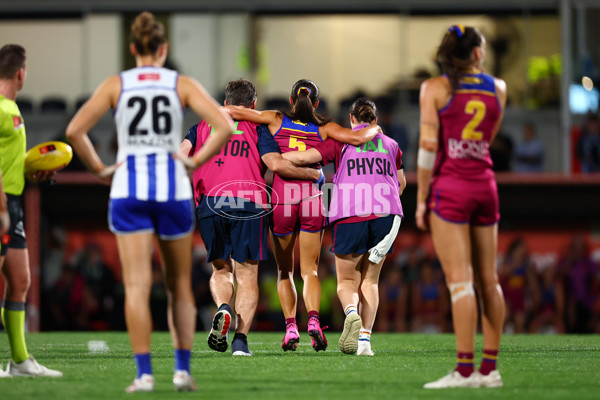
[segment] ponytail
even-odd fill
[[[312,123],[318,126],[322,126],[329,122],[329,119],[315,112],[315,108],[314,106],[319,100],[319,90],[315,83],[307,79],[301,79],[294,84],[291,93],[291,99],[293,103],[293,107],[291,112],[283,112],[288,118],[306,123]]]
[[[469,68],[472,64],[471,56],[474,48],[480,46],[483,40],[483,36],[476,28],[459,25],[454,25],[448,29],[437,52],[437,61],[441,64],[443,72],[447,75],[452,87],[453,91],[457,90],[459,86],[461,72]]]

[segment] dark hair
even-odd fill
[[[25,66],[26,55],[25,50],[22,46],[14,44],[7,44],[0,49],[0,79],[12,79],[18,71]]]
[[[453,25],[445,35],[437,51],[437,61],[441,64],[443,72],[447,75],[450,81],[453,91],[459,87],[460,72],[465,70],[472,65],[471,55],[474,48],[480,46],[483,40],[483,36],[476,28],[470,27],[464,27],[461,25]]]
[[[377,117],[377,109],[374,101],[366,97],[362,97],[353,102],[350,108],[350,114],[354,116],[357,122],[371,124]]]
[[[291,112],[283,112],[284,115],[293,120],[298,120],[304,122],[304,123],[309,122],[319,126],[324,125],[330,121],[327,117],[315,112],[314,104],[319,100],[319,90],[316,84],[310,80],[306,79],[301,79],[293,85],[291,93],[291,98],[294,105]]]
[[[136,17],[131,27],[131,33],[130,40],[134,45],[139,55],[152,55],[156,53],[160,45],[161,45],[167,41],[165,31],[163,24],[156,20],[153,14],[145,10]]]
[[[241,78],[234,81],[229,82],[225,90],[225,99],[228,105],[240,105],[246,107],[251,107],[253,102],[257,100],[257,94],[255,85],[251,82],[243,78]]]

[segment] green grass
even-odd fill
[[[193,393],[174,394],[171,383],[173,360],[168,333],[153,334],[153,364],[156,382],[155,393],[132,395],[137,398],[163,399],[186,398],[251,400],[338,399],[497,399],[562,399],[579,400],[600,398],[600,336],[506,336],[503,341],[499,364],[506,387],[498,389],[458,389],[435,391],[421,389],[423,384],[440,377],[452,369],[455,356],[453,335],[389,334],[373,334],[374,357],[343,356],[337,349],[338,333],[328,333],[330,348],[325,352],[313,352],[307,335],[303,333],[298,351],[285,353],[280,349],[281,333],[251,333],[249,342],[255,357],[232,357],[230,353],[218,353],[208,350],[203,332],[197,335],[191,367],[200,391]],[[30,399],[51,400],[132,398],[123,392],[134,376],[135,370],[126,333],[56,333],[28,334],[29,351],[43,364],[63,371],[64,378],[24,378],[0,379],[0,399]],[[105,354],[90,354],[87,345],[89,340],[105,340],[110,350]],[[9,357],[6,335],[0,334],[0,362],[5,365]],[[477,337],[477,350],[481,350],[481,337]]]

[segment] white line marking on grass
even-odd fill
[[[109,348],[106,342],[104,341],[98,340],[94,340],[92,341],[88,341],[87,344],[88,349],[89,353],[94,354],[103,354],[108,352]]]

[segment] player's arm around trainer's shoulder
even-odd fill
[[[349,128],[345,128],[334,122],[329,122],[319,128],[319,132],[323,139],[331,138],[343,143],[358,146],[370,142],[382,130],[378,125],[372,125],[355,131]]]
[[[244,121],[248,121],[259,124],[270,125],[274,123],[278,118],[279,111],[270,110],[262,111],[241,106],[235,105],[227,105],[223,107],[229,114],[234,120]]]

